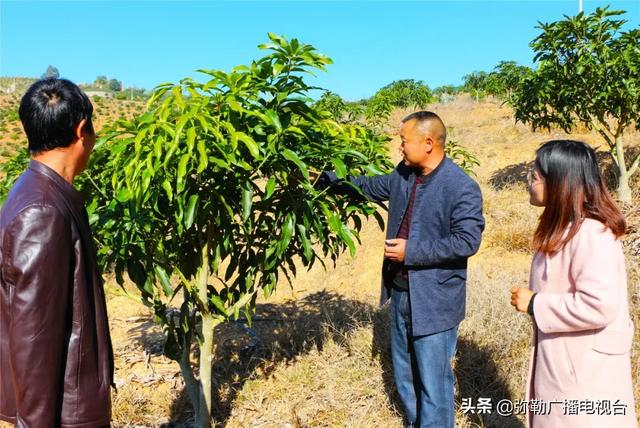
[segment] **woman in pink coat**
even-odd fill
[[[625,220],[608,193],[599,172],[595,152],[583,142],[565,140],[547,142],[538,150],[534,168],[529,179],[530,204],[544,207],[533,241],[537,251],[532,262],[529,288],[511,288],[511,303],[517,310],[532,314],[535,334],[527,386],[528,414],[529,426],[537,428],[572,427],[614,428],[637,427],[631,372],[631,351],[633,335],[633,325],[629,315],[625,263],[619,238],[626,230]]]

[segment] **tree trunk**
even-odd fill
[[[211,424],[212,404],[212,366],[214,343],[214,328],[220,321],[212,314],[208,311],[208,299],[207,295],[208,279],[210,271],[209,266],[209,243],[206,241],[201,250],[201,264],[196,275],[195,282],[198,292],[198,296],[201,306],[201,328],[202,340],[198,342],[200,346],[199,369],[199,375],[200,381],[198,391],[198,396],[192,402],[194,408],[196,427],[209,428],[213,425]]]
[[[201,264],[196,276],[196,283],[200,302],[203,306],[201,309],[201,318],[202,340],[199,344],[200,348],[199,366],[200,390],[199,399],[197,405],[196,422],[196,426],[204,428],[211,428],[211,412],[212,408],[211,389],[211,364],[213,348],[213,328],[211,328],[211,315],[208,310],[207,287],[209,272],[209,267],[208,242],[206,241],[201,250]]]
[[[182,352],[180,357],[179,364],[183,378],[185,382],[185,387],[190,400],[193,406],[195,415],[199,415],[200,388],[199,384],[194,376],[190,361],[191,349],[191,334],[185,333],[186,338],[183,344]]]
[[[615,147],[618,170],[618,187],[617,189],[618,199],[624,203],[631,203],[632,197],[631,190],[629,186],[629,173],[628,173],[624,155],[624,149],[621,135],[616,135],[615,140]]]
[[[200,374],[201,392],[199,407],[201,420],[199,426],[203,428],[209,428],[211,425],[212,401],[212,367],[214,344],[214,328],[219,322],[210,314],[202,315],[202,331],[203,341],[200,348]]]

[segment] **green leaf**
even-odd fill
[[[170,202],[173,198],[173,192],[170,181],[166,179],[165,179],[162,184],[162,187],[165,191]]]
[[[162,286],[164,292],[167,297],[172,297],[173,293],[173,288],[170,282],[169,276],[166,271],[162,267],[158,265],[154,265],[154,269],[156,277]]]
[[[250,184],[245,182],[244,186],[242,190],[242,219],[245,223],[251,214],[252,200],[253,193]]]
[[[264,198],[265,200],[270,198],[273,194],[275,190],[276,183],[276,179],[273,176],[269,178],[265,187],[265,194]]]
[[[122,188],[117,192],[115,197],[119,202],[124,203],[128,201],[132,198],[132,192],[127,188]]]
[[[368,164],[364,166],[364,168],[369,174],[374,175],[383,175],[386,173],[377,166],[372,164]]]
[[[314,254],[311,243],[307,236],[306,228],[302,224],[298,224],[297,227],[299,232],[298,236],[300,237],[303,248],[303,254],[306,261],[311,262]]]
[[[188,163],[191,157],[191,155],[187,153],[182,156],[179,162],[177,172],[177,180],[176,189],[177,193],[181,193],[184,189],[184,179],[186,175]]]
[[[154,291],[154,283],[152,279],[148,277],[147,277],[144,282],[143,287],[142,285],[142,290],[149,295],[152,296],[155,294]]]
[[[279,118],[277,113],[275,111],[271,110],[266,110],[265,115],[269,120],[270,122],[278,132],[282,132],[282,126]]]
[[[240,104],[235,100],[231,99],[227,99],[226,102],[229,107],[233,110],[240,113],[244,112],[244,110]]]
[[[296,164],[303,175],[308,181],[309,179],[308,171],[305,163],[299,158],[297,154],[289,149],[285,149],[281,152],[284,158]]]
[[[232,313],[236,319],[238,318],[240,309],[242,308],[250,302],[254,294],[255,293],[243,293],[240,298],[233,306],[233,307],[228,309],[227,314],[230,317]]]
[[[334,166],[335,171],[338,178],[342,179],[346,178],[347,174],[347,169],[344,163],[341,159],[336,158],[332,158],[331,161]]]
[[[199,157],[198,158],[198,167],[196,173],[199,174],[207,168],[208,164],[208,157],[205,145],[205,143],[202,139],[197,142],[197,149]]]
[[[214,304],[215,307],[221,315],[227,316],[227,310],[219,296],[215,295],[210,295],[209,297],[209,301]]]
[[[329,213],[328,218],[328,224],[331,231],[335,233],[340,234],[342,229],[343,224],[338,216],[331,213]]]
[[[187,129],[187,144],[188,152],[192,154],[193,150],[195,143],[196,133],[195,128],[191,127]]]
[[[193,224],[196,214],[199,201],[199,195],[191,195],[189,198],[186,211],[183,219],[184,223],[185,230],[190,229]]]
[[[139,287],[146,283],[147,276],[144,267],[140,261],[133,259],[129,258],[127,261],[127,272],[131,280]]]
[[[249,136],[242,132],[236,132],[235,134],[237,139],[245,144],[251,155],[255,159],[260,159],[260,152],[258,144]]]
[[[278,244],[278,249],[277,253],[279,256],[283,254],[288,246],[291,240],[293,233],[295,220],[294,218],[294,214],[288,213],[282,226],[281,232]]]
[[[349,229],[346,226],[342,225],[339,234],[342,239],[347,245],[350,251],[350,254],[352,257],[355,256],[356,251],[356,247],[355,247],[353,235]]]

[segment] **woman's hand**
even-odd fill
[[[527,314],[527,309],[530,301],[534,293],[530,289],[526,288],[518,287],[513,287],[510,289],[511,295],[511,305],[515,307],[516,310]]]

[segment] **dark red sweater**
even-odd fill
[[[423,183],[426,176],[422,175],[417,175],[415,180],[404,216],[396,238],[408,240],[411,221],[413,213],[413,209],[417,186]],[[396,273],[396,275],[400,275],[404,280],[408,280],[408,271],[404,263],[394,262],[392,268]]]

